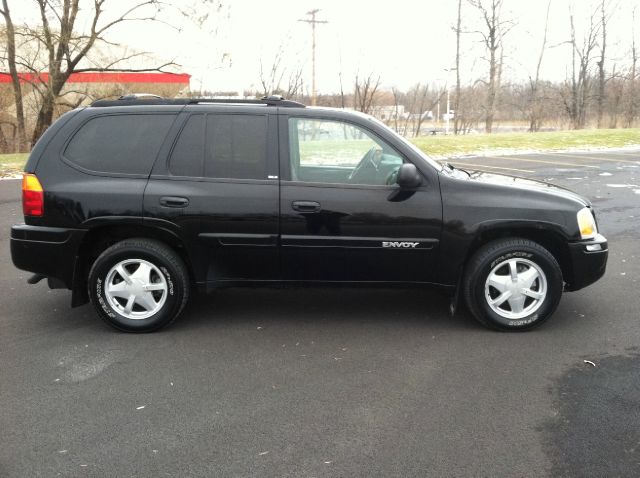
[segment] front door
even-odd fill
[[[422,185],[411,191],[400,191],[394,180],[400,165],[409,159],[366,126],[349,122],[303,116],[280,116],[281,182],[281,258],[283,279],[297,281],[433,282],[436,278],[435,267],[441,229],[442,212],[438,182],[425,177]]]

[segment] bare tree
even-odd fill
[[[571,72],[571,77],[568,82],[568,92],[563,90],[563,101],[568,115],[574,129],[579,129],[584,128],[586,121],[586,114],[588,95],[591,85],[591,69],[594,51],[597,45],[597,40],[599,33],[599,23],[595,19],[595,13],[591,15],[588,29],[580,43],[577,38],[573,11],[570,9],[570,38],[569,43],[572,49]]]
[[[107,42],[104,35],[115,26],[126,22],[137,21],[156,21],[158,0],[146,0],[134,2],[128,6],[127,10],[113,20],[100,24],[106,0],[94,0],[90,30],[85,33],[75,31],[77,15],[80,7],[80,0],[64,0],[54,3],[47,0],[36,0],[40,11],[41,24],[38,30],[34,30],[34,36],[43,46],[48,56],[47,68],[48,78],[33,134],[34,143],[51,123],[53,119],[55,104],[71,74],[75,72],[94,71],[159,71],[173,63],[167,63],[156,68],[133,69],[119,69],[118,64],[123,58],[103,68],[79,68],[80,63],[98,42]],[[54,28],[50,23],[50,18],[54,18],[57,22]],[[149,14],[144,12],[150,8]]]
[[[602,124],[605,100],[605,83],[607,82],[606,75],[605,65],[607,41],[607,27],[610,16],[607,14],[606,9],[607,0],[601,0],[600,5],[600,58],[597,63],[598,71],[598,82],[597,105],[597,127],[601,128]]]
[[[301,67],[293,69],[286,68],[282,65],[283,55],[283,49],[279,48],[268,70],[265,72],[262,60],[260,60],[260,82],[262,89],[262,95],[268,95],[275,94],[282,95],[286,98],[293,99],[299,98],[302,94],[303,90],[303,72]]]
[[[426,93],[419,82],[404,95],[405,109],[406,114],[403,129],[403,135],[408,136],[409,134],[412,118],[415,115],[421,113],[416,107],[419,97]],[[416,129],[414,126],[413,131],[413,137],[417,136]]]
[[[11,78],[16,111],[17,131],[18,138],[17,151],[21,151],[27,147],[24,110],[22,88],[20,79],[17,68],[16,57],[16,36],[15,29],[7,0],[2,0],[2,7],[0,13],[4,18],[6,29],[6,48],[7,62]]]
[[[428,106],[428,98],[430,90],[428,85],[422,85],[419,83],[415,86],[416,92],[416,96],[415,94],[416,101],[412,109],[413,112],[415,112],[417,118],[414,131],[414,137],[418,137],[420,133],[424,119],[424,115]],[[428,109],[432,110],[433,106]]]
[[[541,116],[542,112],[542,103],[540,95],[540,73],[543,59],[547,44],[548,24],[551,1],[549,0],[546,11],[543,39],[536,67],[535,78],[529,78],[530,96],[530,103],[528,112],[529,120],[529,131],[534,132],[538,131],[540,127]]]
[[[9,43],[15,44],[15,35],[7,35],[7,62],[11,73],[13,63],[16,69],[12,75],[12,82],[17,108],[21,102],[18,97],[22,97],[21,82],[28,81],[39,96],[39,105],[32,137],[34,143],[51,123],[58,105],[68,103],[61,99],[64,94],[63,89],[72,73],[103,71],[127,71],[131,72],[160,71],[175,63],[169,62],[156,67],[135,69],[121,67],[124,62],[143,55],[142,53],[120,56],[113,62],[98,64],[89,57],[90,53],[95,50],[97,45],[117,46],[106,38],[106,34],[116,26],[127,22],[156,21],[161,4],[160,0],[137,0],[129,3],[120,14],[111,15],[108,20],[103,20],[105,7],[109,0],[81,0],[65,0],[33,0],[41,21],[37,26],[23,28],[20,34],[25,38],[27,43],[37,52],[30,62],[25,58],[15,56],[15,62],[10,59],[12,52]],[[12,24],[8,6],[9,0],[3,0],[2,13],[8,30]],[[90,17],[88,28],[84,28],[78,21],[78,15],[81,10]],[[18,75],[17,67],[27,71],[28,75]],[[19,126],[21,121],[19,112],[17,118]]]
[[[636,108],[638,100],[637,81],[638,71],[637,73],[638,57],[638,53],[636,45],[635,23],[636,9],[634,8],[632,12],[632,27],[631,34],[632,38],[631,49],[631,63],[627,77],[627,82],[628,84],[626,98],[625,127],[632,127],[636,114]]]
[[[290,72],[287,78],[287,86],[285,92],[285,98],[298,99],[302,97],[304,89],[303,72],[302,68],[299,68]]]
[[[399,125],[398,121],[400,113],[400,106],[402,99],[402,93],[395,85],[392,89],[392,92],[394,104],[394,113],[393,117],[394,125],[394,130],[399,133]]]
[[[420,135],[421,129],[425,119],[425,113],[433,110],[446,94],[446,88],[430,88],[429,85],[418,83],[408,91],[405,97],[407,111],[408,113],[405,119],[405,128],[404,126],[405,135],[407,135],[409,130],[409,122],[413,127],[413,136],[416,137]]]
[[[368,114],[372,111],[372,108],[376,95],[381,83],[381,79],[379,75],[376,77],[374,73],[370,73],[365,77],[363,78],[356,74],[354,89],[354,108],[358,111]]]
[[[262,94],[265,95],[275,94],[281,88],[281,84],[285,71],[281,66],[281,56],[280,51],[275,55],[273,62],[266,72],[261,58],[260,63],[260,68],[259,70],[260,82],[262,89]]]
[[[468,0],[470,4],[476,8],[481,14],[485,29],[475,32],[481,35],[483,43],[488,54],[487,62],[489,66],[488,79],[485,83],[487,87],[487,94],[485,104],[485,132],[491,133],[492,129],[496,106],[496,101],[499,89],[504,56],[503,53],[503,42],[506,35],[515,24],[510,20],[502,20],[501,15],[503,0]]]
[[[460,131],[464,134],[468,133],[473,129],[477,128],[484,114],[484,108],[482,102],[482,97],[480,89],[477,82],[473,85],[462,89],[461,94],[461,99],[460,112],[456,111],[455,114],[460,116]]]
[[[454,134],[457,135],[460,128],[460,121],[458,113],[460,106],[461,87],[460,66],[460,55],[461,37],[462,29],[461,31],[462,19],[462,0],[458,0],[457,19],[456,27],[454,30],[456,34],[456,57],[455,61],[456,79],[456,83],[454,105]]]
[[[344,109],[346,105],[345,100],[345,96],[343,87],[342,74],[342,65],[340,64],[339,78],[340,90],[340,104],[342,109]]]
[[[607,87],[605,92],[606,104],[602,106],[608,111],[609,119],[608,128],[617,128],[622,100],[625,86],[624,81],[616,72],[616,65],[614,65],[611,76],[607,82]]]

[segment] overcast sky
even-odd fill
[[[135,49],[149,51],[162,60],[174,60],[182,66],[177,70],[192,74],[192,89],[225,90],[241,91],[259,84],[260,60],[268,70],[277,52],[282,51],[282,64],[293,70],[303,67],[306,86],[311,84],[311,26],[300,21],[311,8],[320,8],[318,18],[329,23],[317,26],[317,81],[319,93],[337,92],[340,88],[339,75],[341,71],[346,92],[351,90],[355,73],[380,75],[385,86],[407,88],[418,82],[447,82],[447,70],[455,65],[455,35],[452,29],[456,19],[457,0],[399,0],[374,2],[370,0],[226,0],[219,11],[213,11],[202,27],[169,11],[162,17],[181,31],[159,24],[127,23],[112,32],[109,38]],[[534,72],[541,45],[547,4],[547,0],[505,0],[502,16],[516,23],[506,38],[506,79],[525,79]],[[570,59],[570,49],[563,42],[569,38],[569,8],[574,8],[579,36],[597,4],[597,0],[551,0],[548,40],[542,71],[543,78],[558,80],[565,78]],[[636,41],[640,43],[640,0],[609,0],[612,15],[609,31],[610,65],[628,63],[632,34],[632,10],[637,7]],[[483,52],[477,34],[469,33],[463,36],[462,81],[471,83],[485,74],[485,64],[481,58]],[[34,21],[32,2],[12,0],[14,16],[25,21]],[[472,31],[478,29],[478,12],[463,0],[463,28]],[[105,7],[108,16],[123,11],[134,0],[108,0]],[[176,6],[202,5],[191,0],[173,1]],[[203,6],[197,6],[198,13],[206,13]]]

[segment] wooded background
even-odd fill
[[[636,38],[636,5],[618,0],[593,0],[585,19],[583,7],[578,19],[574,9],[554,10],[554,15],[566,15],[566,37],[562,44],[550,45],[548,39],[549,14],[554,1],[540,2],[540,8],[546,8],[546,20],[536,50],[520,51],[522,55],[535,55],[537,67],[526,80],[507,79],[504,70],[518,57],[504,52],[514,50],[511,33],[518,20],[510,17],[504,0],[454,0],[457,4],[457,20],[451,25],[450,38],[441,40],[455,43],[455,56],[447,73],[452,81],[421,78],[413,87],[402,89],[385,83],[385,71],[361,71],[348,79],[336,65],[341,91],[312,97],[305,62],[281,51],[269,60],[263,58],[256,67],[256,86],[239,92],[165,89],[146,84],[147,92],[165,95],[230,96],[250,97],[277,94],[306,103],[353,109],[374,115],[401,133],[410,136],[441,133],[448,113],[451,134],[513,130],[539,131],[552,129],[625,128],[639,124],[640,92]],[[30,0],[37,21],[14,23],[11,9],[19,0],[0,0],[0,71],[11,80],[0,85],[0,153],[28,151],[55,118],[66,111],[99,98],[117,96],[135,91],[135,85],[122,83],[100,88],[80,88],[68,81],[75,72],[181,72],[180,58],[165,61],[148,52],[133,51],[111,39],[114,28],[134,28],[142,22],[170,23],[171,18],[190,22],[191,28],[204,28],[205,23],[214,21],[225,3],[218,0],[167,2],[156,0],[137,0],[117,3],[112,0]],[[564,80],[545,80],[540,73],[549,49],[560,47],[567,51]],[[631,29],[624,32],[625,44],[615,44],[617,55],[610,54],[611,19],[614,15],[632,18]],[[472,74],[462,65],[471,60],[480,65],[482,74]],[[469,59],[469,45],[480,45],[482,52]],[[211,30],[211,44],[216,42],[216,28]],[[91,21],[77,21],[81,13]]]

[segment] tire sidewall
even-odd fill
[[[551,316],[558,304],[562,293],[562,277],[557,263],[534,249],[526,246],[521,246],[514,250],[510,250],[498,252],[487,257],[480,266],[473,285],[474,299],[483,316],[494,326],[502,330],[524,330],[538,326]],[[547,282],[547,293],[543,303],[535,312],[521,319],[509,319],[501,316],[491,309],[485,298],[485,284],[488,276],[495,266],[508,259],[526,259],[535,263],[545,274]]]
[[[151,331],[156,330],[172,320],[180,307],[184,293],[181,289],[180,281],[176,280],[178,273],[170,263],[160,256],[144,248],[130,246],[125,249],[113,251],[99,258],[94,265],[89,278],[89,296],[103,319],[118,329],[126,331]],[[129,259],[143,259],[156,266],[163,276],[167,283],[167,296],[163,307],[153,315],[145,319],[129,319],[123,316],[110,305],[105,294],[105,283],[107,275],[113,266],[119,262]]]

